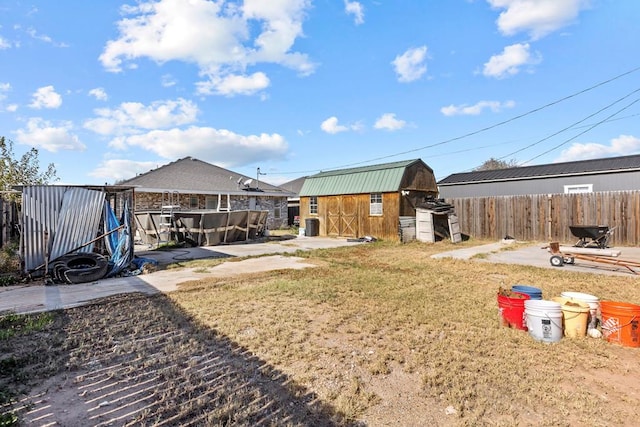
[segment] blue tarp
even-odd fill
[[[109,261],[110,267],[106,277],[113,277],[129,266],[133,258],[133,250],[131,234],[131,218],[127,202],[125,201],[121,222],[118,220],[109,203],[105,200],[105,224],[106,232],[114,231],[105,237],[107,249],[111,256]]]

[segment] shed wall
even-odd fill
[[[400,190],[413,190],[430,193],[430,194],[437,195],[438,191],[437,182],[432,170],[425,168],[422,163],[417,163],[407,168],[404,175],[401,183]]]
[[[309,214],[309,197],[303,195],[300,199],[300,226],[304,227],[307,218],[317,218],[319,222],[319,236],[335,236],[357,238],[365,236],[370,236],[380,239],[394,241],[399,241],[399,223],[400,195],[396,193],[382,193],[383,205],[383,215],[370,215],[370,194],[327,196],[318,196],[318,215]]]

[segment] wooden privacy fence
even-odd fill
[[[501,239],[507,236],[526,241],[557,241],[565,243],[574,243],[578,240],[569,229],[569,225],[604,225],[614,229],[610,246],[638,246],[640,242],[640,191],[624,191],[622,192],[609,192],[570,194],[528,195],[447,199],[446,202],[454,205],[459,221],[461,232],[476,238]]]
[[[16,203],[0,198],[0,248],[14,240],[19,236],[18,229],[18,212]]]

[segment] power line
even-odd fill
[[[629,108],[633,105],[640,101],[640,98],[638,98],[633,101],[622,108],[601,121],[595,124],[588,128],[584,131],[579,133],[571,138],[568,139],[546,151],[528,160],[524,163],[530,162],[550,152],[555,150],[564,145],[565,145],[580,136],[588,132],[594,128],[600,125],[609,119],[624,111]]]
[[[638,92],[640,92],[640,88],[637,89],[618,99],[597,111],[570,125],[539,140],[535,142],[517,150],[502,157],[498,158],[498,160],[502,160],[509,157],[526,150],[543,142],[551,138],[569,130],[576,127],[576,125],[580,124],[593,117],[610,108],[614,105],[620,102]],[[601,124],[607,121],[614,116],[611,116],[606,119],[588,127],[587,131],[588,131]],[[579,134],[582,135],[583,133]]]
[[[579,91],[533,109],[505,120],[465,134],[451,138],[435,143],[405,151],[366,160],[359,162],[328,168],[323,170],[331,170],[351,167],[377,161],[412,153],[443,145],[473,136],[507,124],[538,112],[573,98],[617,80],[640,70],[640,66],[620,74]],[[304,174],[321,171],[319,168],[313,170],[286,172],[281,172],[280,175],[295,174]],[[600,121],[597,125],[602,124]]]

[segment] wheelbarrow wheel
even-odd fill
[[[564,262],[563,256],[555,255],[551,257],[550,260],[551,265],[555,267],[559,267],[563,266]]]

